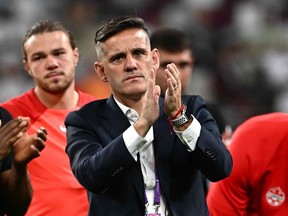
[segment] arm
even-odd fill
[[[95,193],[101,193],[109,188],[110,184],[118,177],[115,174],[118,170],[125,171],[127,167],[130,167],[137,164],[126,147],[123,138],[121,131],[124,132],[130,125],[127,119],[127,127],[119,130],[119,135],[115,137],[112,137],[108,130],[110,130],[100,126],[103,123],[95,119],[92,121],[91,115],[87,115],[87,110],[83,110],[83,112],[74,111],[67,116],[65,123],[67,130],[67,142],[66,151],[69,157],[71,166],[73,173],[81,185],[83,185],[86,189]],[[80,114],[85,113],[85,117]],[[91,110],[94,112],[94,106]],[[121,123],[118,127],[122,127]],[[113,131],[116,128],[112,127]]]
[[[203,174],[212,182],[221,180],[229,176],[232,170],[232,158],[230,153],[227,149],[223,142],[217,126],[216,122],[212,116],[207,109],[205,101],[199,96],[197,96],[192,100],[185,101],[191,109],[192,108],[191,112],[193,113],[195,119],[192,121],[197,120],[201,125],[201,131],[196,143],[195,152],[192,152],[196,161],[197,159],[197,165]]]
[[[232,169],[232,159],[230,154],[223,143],[216,122],[207,109],[206,103],[200,96],[188,97],[182,100],[181,93],[181,86],[180,73],[174,63],[167,65],[166,73],[168,90],[166,90],[164,102],[164,110],[167,116],[173,119],[178,118],[183,114],[178,111],[184,102],[187,108],[193,116],[190,120],[183,124],[179,125],[173,127],[181,141],[187,148],[190,152],[190,156],[187,156],[192,163],[211,181],[218,181],[228,176]]]
[[[9,215],[24,215],[26,212],[32,199],[32,188],[30,182],[29,176],[27,172],[26,167],[15,167],[13,164],[11,168],[12,169],[2,172],[0,176],[1,182],[1,186],[2,194],[4,197],[4,204],[5,208],[4,211]],[[17,208],[14,207],[17,206]]]
[[[223,180],[216,183],[211,183],[208,193],[207,202],[211,216],[223,215],[224,216],[243,215],[247,215],[247,208],[249,204],[251,197],[251,186],[249,182],[253,177],[251,173],[255,173],[255,167],[251,166],[253,159],[245,152],[254,144],[251,138],[250,134],[257,134],[259,131],[250,131],[252,132],[243,131],[240,126],[233,135],[229,149],[233,158],[233,169],[230,176]]]
[[[27,170],[27,164],[34,158],[39,156],[40,152],[44,147],[44,143],[46,139],[46,130],[42,128],[38,130],[36,134],[29,136],[26,131],[29,123],[29,119],[22,117],[18,117],[6,123],[7,124],[0,128],[0,145],[5,148],[8,146],[10,147],[9,151],[11,150],[13,154],[13,161],[11,169],[5,171],[0,174],[0,179],[1,189],[5,207],[4,211],[9,215],[24,215],[28,208],[32,198],[32,190],[29,177]]]

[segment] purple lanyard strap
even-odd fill
[[[160,205],[160,197],[161,193],[160,189],[160,185],[158,177],[156,173],[156,168],[155,171],[155,179],[154,196],[154,200],[153,205],[155,209],[155,213],[159,213],[158,212]],[[145,212],[147,215],[148,211],[147,213],[148,205],[149,205],[145,189],[144,191],[145,199]]]

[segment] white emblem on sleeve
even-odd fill
[[[275,206],[275,207],[279,206],[284,202],[285,198],[285,194],[279,186],[278,187],[270,188],[266,193],[266,200],[271,206]]]

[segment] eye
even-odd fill
[[[179,62],[178,65],[179,68],[184,69],[189,66],[191,65],[191,63],[186,61],[181,61],[183,62]]]
[[[138,56],[142,55],[142,52],[138,50],[138,51],[135,52],[134,55]]]
[[[66,54],[66,52],[64,51],[57,51],[53,54],[56,56],[60,56]]]
[[[166,69],[168,64],[172,63],[170,62],[168,62],[164,61],[166,62],[161,62],[159,67],[163,69]]]
[[[125,55],[123,54],[119,54],[112,56],[112,58],[110,60],[111,62],[118,63],[122,62],[125,58]]]
[[[43,59],[45,57],[41,55],[37,55],[32,57],[32,61],[38,61]]]
[[[121,61],[125,58],[123,56],[119,56],[112,61]]]
[[[133,56],[138,57],[140,57],[145,54],[145,50],[141,49],[135,49],[133,52]]]

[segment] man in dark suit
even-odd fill
[[[201,172],[211,181],[218,181],[228,176],[232,168],[232,160],[230,155],[222,141],[215,121],[206,108],[205,101],[199,96],[189,96],[181,98],[181,85],[180,74],[175,64],[168,64],[165,71],[167,79],[167,88],[164,98],[160,97],[160,87],[155,84],[155,74],[159,65],[159,54],[157,49],[151,50],[148,31],[143,20],[137,17],[119,17],[106,22],[96,33],[95,39],[97,58],[94,66],[97,73],[102,80],[109,83],[112,94],[110,98],[93,102],[68,115],[65,122],[67,129],[67,144],[66,151],[70,159],[71,166],[74,174],[80,183],[87,189],[90,203],[89,215],[105,216],[114,215],[194,215],[209,215],[202,183]]]

